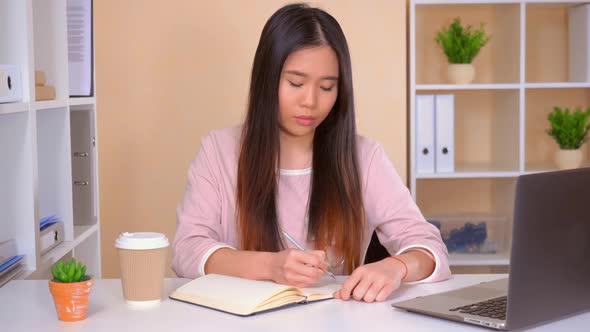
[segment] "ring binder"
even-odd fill
[[[416,161],[416,172],[419,174],[430,174],[435,172],[435,124],[434,95],[418,95],[416,98],[416,145],[417,152]]]
[[[435,159],[436,173],[449,173],[455,171],[454,162],[454,94],[440,94],[435,96],[435,144],[436,148]]]
[[[59,221],[52,224],[44,229],[40,233],[40,237],[39,242],[40,240],[41,256],[47,252],[62,242],[63,242],[64,232],[64,227],[63,222]]]
[[[16,65],[0,64],[0,103],[7,102],[17,102],[22,100],[22,83],[20,71],[20,67]]]

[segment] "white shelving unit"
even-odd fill
[[[29,109],[29,104],[27,103],[8,103],[4,104],[0,104],[0,115],[2,114],[6,114],[22,112],[27,112]]]
[[[15,239],[19,254],[26,255],[24,262],[26,270],[19,278],[41,279],[50,278],[50,267],[62,258],[76,257],[85,263],[90,274],[97,278],[101,276],[99,229],[96,127],[96,97],[69,98],[68,48],[66,0],[0,0],[0,63],[20,65],[23,79],[23,98],[21,102],[0,104],[0,200],[0,241]],[[39,219],[56,213],[64,224],[64,242],[41,256]],[[35,101],[35,70],[42,70],[46,73],[47,84],[56,87],[56,100]]]
[[[590,82],[568,82],[568,6],[590,2],[586,0],[498,0],[412,0],[410,4],[410,99],[410,190],[425,215],[442,215],[483,214],[507,218],[505,246],[493,254],[450,254],[451,265],[456,267],[487,266],[508,266],[516,179],[519,175],[556,170],[552,157],[558,147],[545,132],[548,127],[547,115],[556,106],[567,107],[590,106]],[[455,95],[455,173],[416,174],[415,103],[416,96],[422,94],[450,94]],[[477,77],[473,83],[460,85],[449,84],[446,75],[446,58],[435,41],[436,33],[442,26],[448,26],[455,17],[460,17],[463,23],[478,27],[481,22],[485,22],[486,31],[492,35],[490,43],[484,47],[474,62]]]

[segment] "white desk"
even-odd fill
[[[46,280],[27,281],[12,281],[0,289],[0,332],[25,331],[107,331],[145,332],[156,331],[282,331],[339,331],[403,332],[418,331],[475,331],[484,332],[492,330],[433,318],[397,310],[390,307],[390,303],[415,297],[454,289],[484,281],[499,279],[506,275],[456,275],[451,280],[440,283],[404,286],[390,297],[387,302],[369,304],[352,301],[329,300],[262,314],[250,317],[239,317],[168,299],[164,300],[159,308],[142,311],[138,311],[128,308],[122,298],[120,279],[97,279],[90,299],[88,315],[84,321],[70,323],[58,321]],[[563,320],[531,329],[533,331],[584,331],[590,326],[590,312]],[[167,294],[177,287],[187,282],[189,279],[166,279]]]

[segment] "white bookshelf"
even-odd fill
[[[410,5],[409,45],[410,83],[409,103],[410,117],[410,152],[409,185],[414,198],[425,215],[482,214],[503,217],[508,220],[505,246],[493,254],[450,254],[451,266],[505,266],[509,264],[509,257],[516,178],[520,175],[557,170],[552,158],[558,147],[545,132],[548,127],[547,116],[554,106],[571,107],[590,106],[590,82],[569,82],[567,77],[568,55],[568,31],[567,6],[590,2],[586,0],[553,1],[537,0],[411,0]],[[450,173],[416,174],[415,99],[419,94],[453,94],[455,98],[455,171]],[[482,50],[475,60],[476,78],[472,84],[449,84],[446,77],[446,58],[434,40],[439,29],[450,24],[455,17],[460,17],[463,24],[471,24],[478,27],[480,22],[485,22],[487,32],[492,34],[492,40]],[[590,154],[587,143],[583,148]]]
[[[554,82],[552,83],[525,83],[524,86],[525,89],[549,89],[570,88],[590,88],[590,83],[582,82]]]
[[[474,83],[476,84],[417,84],[415,88],[417,91],[424,90],[436,90],[440,91],[449,90],[510,90],[519,89],[520,86],[517,84],[481,84]]]
[[[38,101],[34,102],[33,106],[33,110],[34,109],[38,111],[49,109],[61,108],[65,108],[68,104],[66,100],[48,100],[44,101]]]
[[[97,278],[101,277],[100,250],[100,220],[98,210],[98,189],[96,123],[96,97],[69,98],[68,50],[66,0],[0,0],[0,19],[3,23],[0,32],[0,64],[20,64],[23,81],[23,101],[0,104],[0,184],[0,241],[15,239],[19,254],[26,255],[24,262],[26,270],[19,278],[36,279],[50,278],[50,266],[63,258],[76,257],[84,261],[90,274]],[[64,224],[64,242],[42,255],[39,242],[40,236],[39,226],[40,218],[56,213]],[[35,101],[35,70],[45,71],[47,84],[56,87],[56,100]]]

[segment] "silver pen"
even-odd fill
[[[283,235],[298,249],[302,251],[306,251],[306,249],[293,238],[287,233],[283,230],[282,231]],[[331,277],[334,279],[335,279],[335,277],[333,273],[328,270],[326,273]]]

